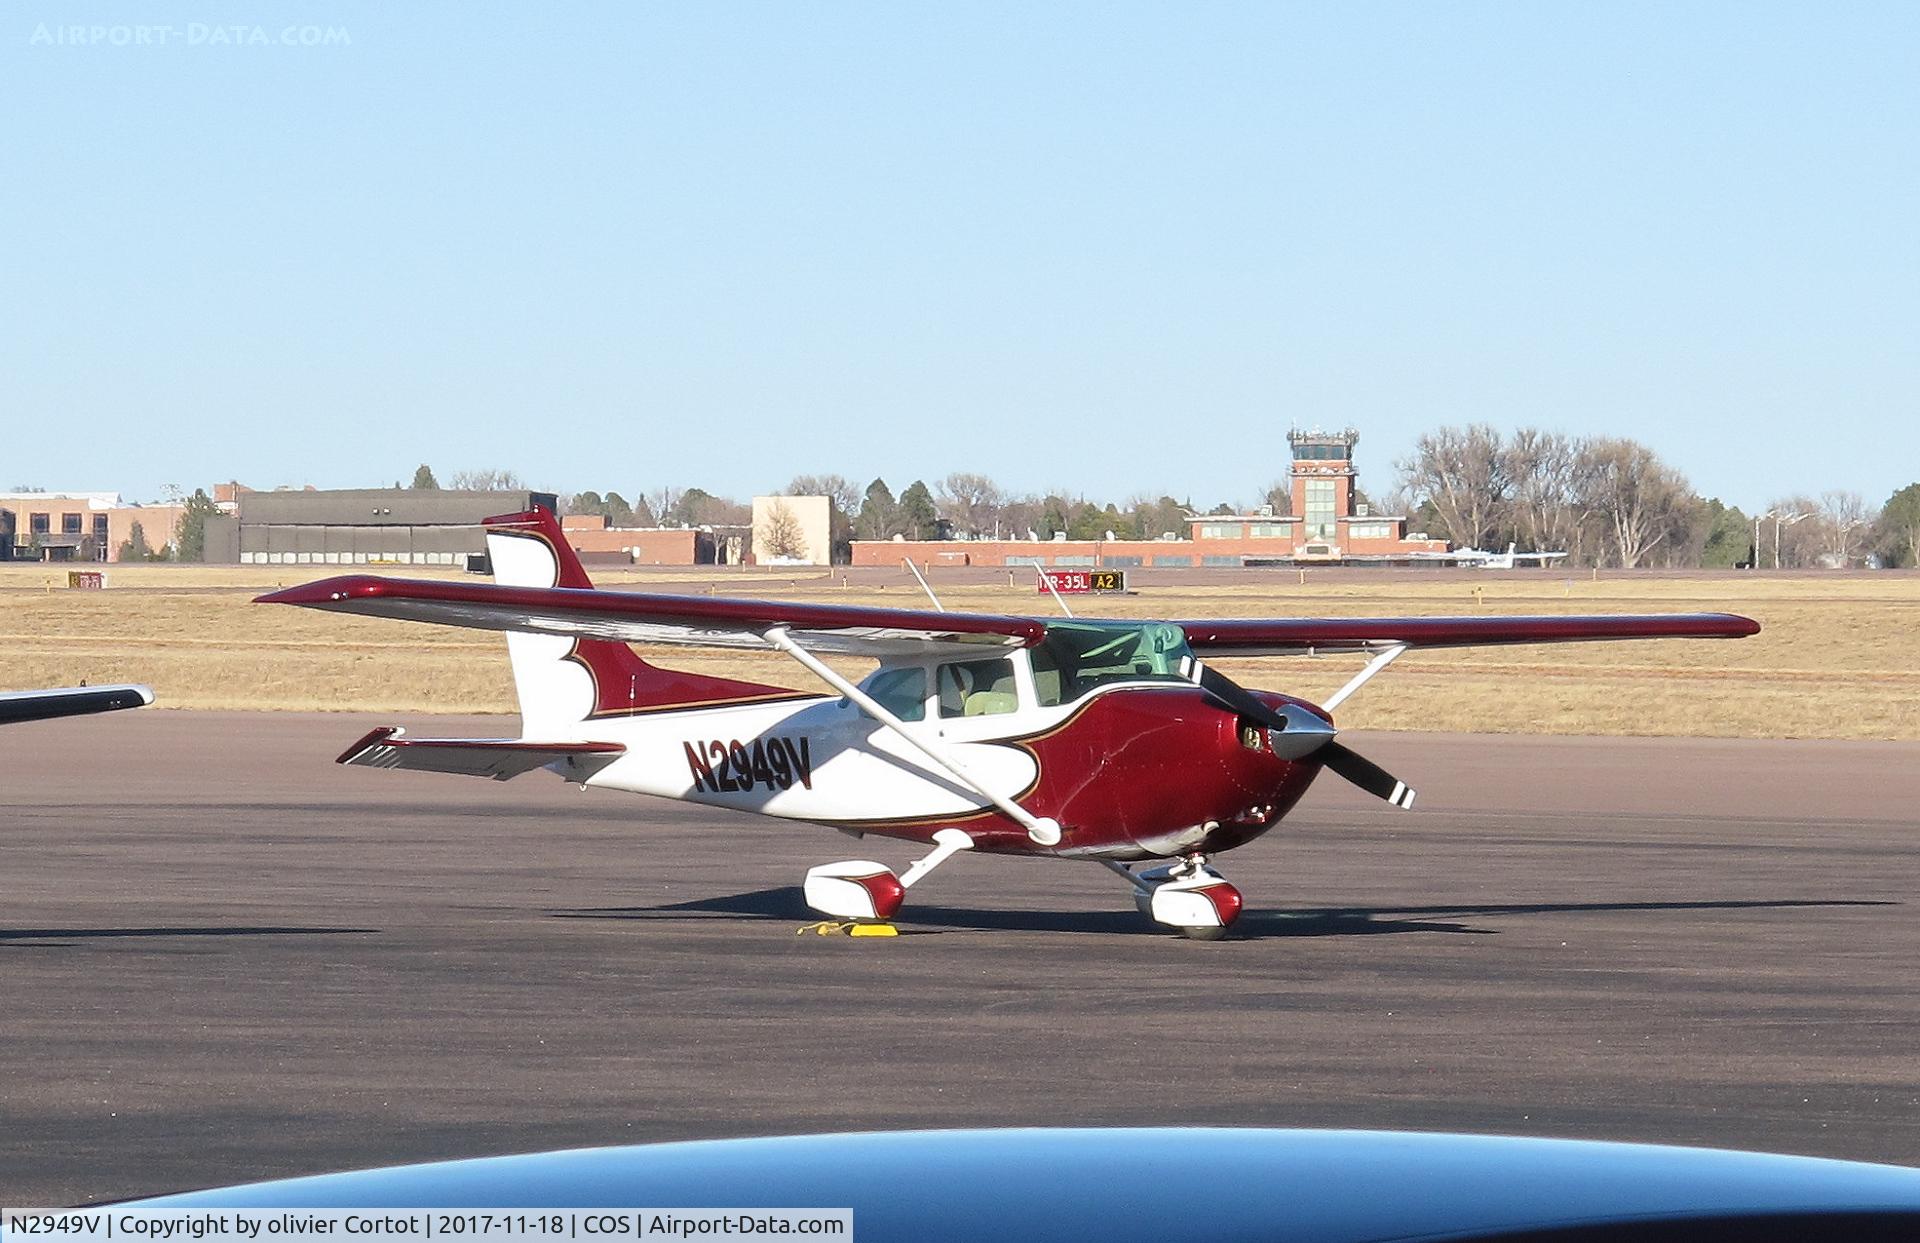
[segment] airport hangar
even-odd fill
[[[558,498],[552,493],[523,490],[377,489],[234,491],[232,512],[208,519],[206,560],[211,563],[254,565],[392,565],[485,568],[485,546],[481,523],[487,517],[539,506],[558,511]],[[715,542],[712,532],[686,528],[608,529],[602,517],[569,517],[563,521],[588,564],[696,565],[714,562]]]

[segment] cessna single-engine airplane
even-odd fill
[[[1249,842],[1280,822],[1324,768],[1403,809],[1414,801],[1412,789],[1337,740],[1331,710],[1410,648],[1663,637],[1735,638],[1757,633],[1757,623],[1731,614],[1141,621],[1050,619],[593,590],[552,513],[539,509],[486,520],[494,584],[347,576],[277,591],[261,601],[505,632],[523,722],[519,739],[426,739],[381,727],[351,746],[340,763],[508,778],[542,767],[574,782],[730,808],[920,843],[933,849],[900,875],[868,859],[811,868],[803,886],[808,905],[858,931],[888,931],[907,890],[963,850],[1096,861],[1125,877],[1143,914],[1196,938],[1220,937],[1241,911],[1241,894],[1212,868],[1211,856]],[[1240,687],[1201,658],[1328,653],[1365,654],[1367,665],[1325,704]],[[668,670],[639,658],[630,642],[781,651],[822,681],[829,695]],[[822,656],[873,657],[880,666],[856,684],[822,661]],[[1139,872],[1127,865],[1159,858],[1174,862]]]
[[[1475,548],[1460,549],[1443,553],[1411,553],[1414,560],[1440,562],[1460,568],[1511,570],[1527,563],[1536,563],[1544,568],[1554,561],[1566,558],[1569,554],[1565,552],[1517,552],[1517,544],[1510,542],[1504,554]]]
[[[125,684],[8,692],[0,692],[0,724],[12,723],[103,712],[146,706],[154,701],[153,691],[146,686]]]

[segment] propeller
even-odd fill
[[[1326,767],[1359,788],[1402,809],[1411,809],[1416,792],[1384,769],[1335,740],[1335,729],[1318,715],[1290,705],[1277,710],[1212,667],[1200,663],[1197,682],[1201,689],[1230,711],[1267,726],[1275,755],[1294,761],[1317,753]]]
[[[1326,767],[1363,790],[1404,810],[1411,808],[1417,792],[1376,764],[1336,741],[1327,744],[1320,750]]]

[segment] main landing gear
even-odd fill
[[[1195,940],[1217,940],[1223,938],[1242,912],[1243,900],[1239,890],[1210,868],[1207,855],[1195,852],[1175,863],[1137,873],[1117,862],[1101,860],[1102,864],[1129,881],[1134,888],[1135,905],[1143,915],[1179,931],[1182,935]]]
[[[846,931],[854,935],[888,935],[907,890],[956,853],[973,847],[972,837],[958,829],[942,829],[934,835],[935,849],[898,877],[888,867],[873,861],[855,860],[817,866],[808,870],[803,887],[804,899],[810,908],[843,924],[812,926],[817,932]]]
[[[893,936],[892,922],[904,901],[906,891],[955,854],[974,847],[971,837],[959,829],[944,829],[934,835],[935,849],[898,876],[885,865],[865,859],[820,865],[807,871],[803,889],[806,904],[829,920],[800,930],[865,936]],[[1243,902],[1240,892],[1209,866],[1209,856],[1196,852],[1170,864],[1138,873],[1110,859],[1099,862],[1130,882],[1139,912],[1193,940],[1219,940],[1241,914]]]

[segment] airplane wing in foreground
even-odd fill
[[[1344,652],[1375,652],[1393,648],[1435,648],[1663,638],[1740,638],[1759,633],[1760,625],[1747,617],[1721,613],[1635,615],[1455,616],[1380,618],[1207,619],[1179,622],[1193,651],[1204,656],[1265,656]]]
[[[353,575],[292,587],[260,597],[260,601],[482,629],[619,640],[633,643],[769,649],[766,632],[783,626],[797,644],[813,651],[877,657],[908,656],[952,646],[1024,647],[1043,639],[1048,623],[1037,619],[828,604],[664,595],[563,587],[535,588]]]
[[[1047,637],[1047,619],[815,603],[667,595],[563,587],[539,588],[353,575],[288,588],[260,597],[259,601],[473,628],[654,644],[767,649],[766,632],[783,627],[794,642],[810,651],[885,658],[964,648],[1029,647]],[[1257,656],[1650,638],[1738,638],[1758,633],[1758,623],[1735,614],[1703,614],[1465,617],[1209,619],[1176,622],[1197,655]]]
[[[0,692],[0,724],[12,723],[112,711],[146,706],[154,701],[153,692],[147,686],[127,684],[9,692]]]

